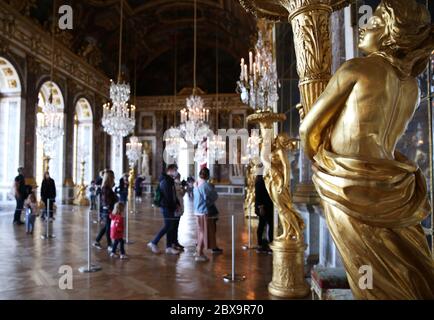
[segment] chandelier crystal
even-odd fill
[[[38,137],[41,141],[43,146],[44,152],[47,156],[51,156],[54,150],[55,145],[57,140],[64,134],[64,115],[62,111],[61,113],[53,102],[52,93],[50,96],[46,104],[42,108],[42,112],[38,112],[37,117],[37,122],[36,133]]]
[[[278,80],[276,64],[274,60],[270,43],[264,40],[268,34],[268,30],[265,28],[261,28],[258,32],[258,39],[255,48],[255,52],[249,52],[249,65],[246,64],[244,58],[241,59],[241,68],[240,79],[237,83],[237,89],[240,94],[242,102],[254,109],[260,111],[270,110],[278,100],[278,89],[280,85]]]
[[[126,144],[126,154],[129,161],[130,168],[131,167],[133,167],[140,158],[142,153],[142,143],[139,142],[138,137],[134,136],[130,136],[130,142]]]

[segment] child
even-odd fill
[[[29,234],[33,234],[35,220],[37,213],[37,201],[34,192],[31,192],[24,204],[24,207],[26,211],[26,233]]]
[[[91,186],[89,188],[89,194],[91,203],[91,207],[90,210],[96,210],[96,197],[97,187],[95,181],[91,181]]]
[[[120,259],[128,259],[125,253],[123,236],[124,232],[124,219],[122,215],[125,209],[125,205],[121,202],[117,202],[114,207],[113,211],[110,215],[111,223],[110,234],[111,238],[114,242],[112,247],[112,251],[109,257],[117,258],[116,250],[119,243],[120,245],[120,254],[121,252]]]

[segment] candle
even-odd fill
[[[249,55],[249,74],[253,74],[252,73],[253,69],[252,71],[253,56],[252,52],[250,50]]]
[[[260,55],[258,51],[257,56],[257,66],[258,72],[260,70],[261,62]]]
[[[244,65],[244,78],[247,83],[248,79],[247,66],[247,65]]]

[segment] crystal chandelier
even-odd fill
[[[182,140],[181,135],[181,133],[179,129],[175,127],[171,127],[170,129],[166,131],[164,135],[164,139],[166,143],[166,147],[165,150],[170,157],[174,159],[178,157],[181,144]]]
[[[204,109],[204,102],[202,98],[198,96],[193,93],[190,97],[186,99],[186,103],[187,107],[181,110],[181,123],[180,128],[181,134],[186,141],[190,142],[194,145],[196,145],[204,139],[208,135],[209,129],[208,120],[209,122],[209,109]]]
[[[127,104],[130,97],[130,85],[125,83],[115,83],[111,80],[110,93],[110,98],[113,103],[107,103],[103,105],[103,111],[102,124],[106,133],[112,136],[125,137],[133,131],[135,126],[135,106]]]
[[[106,133],[112,136],[117,137],[119,141],[123,137],[124,137],[133,132],[135,125],[135,106],[127,104],[130,98],[130,85],[123,82],[121,82],[121,72],[122,50],[123,11],[123,1],[121,0],[120,28],[119,49],[118,80],[116,84],[111,80],[110,91],[110,95],[111,103],[104,104],[103,109],[102,125]]]
[[[134,167],[137,161],[140,159],[142,151],[142,143],[139,142],[138,137],[134,136],[130,137],[130,142],[126,144],[126,154],[129,161],[129,163],[130,167]]]
[[[208,149],[210,154],[213,159],[218,160],[222,158],[226,155],[226,144],[225,142],[220,135],[214,135],[211,140],[208,141]]]
[[[51,89],[49,98],[42,107],[42,112],[37,112],[37,119],[36,134],[42,143],[44,152],[47,157],[51,157],[54,151],[56,142],[64,133],[64,116],[63,112],[59,111],[53,101],[53,91],[54,85],[53,81],[54,75],[54,46],[55,42],[54,38],[55,28],[54,20],[55,12],[55,7],[53,3],[53,17],[51,45],[51,59],[50,82]]]
[[[36,132],[38,137],[41,141],[43,146],[44,152],[47,156],[51,156],[54,150],[54,147],[58,138],[64,135],[64,116],[63,112],[58,111],[57,107],[53,102],[53,96],[51,92],[49,99],[42,108],[42,112],[38,112],[37,117],[37,123]],[[53,86],[53,83],[50,84]]]
[[[245,63],[244,58],[241,59],[241,68],[240,79],[237,83],[237,89],[240,94],[242,102],[254,109],[261,111],[270,110],[278,100],[278,89],[280,86],[278,79],[276,65],[272,52],[271,42],[265,39],[270,38],[266,23],[263,22],[259,25],[258,38],[255,48],[255,53],[249,52],[249,65]]]
[[[257,130],[253,130],[251,135],[248,139],[247,144],[247,154],[248,160],[253,162],[256,163],[260,161],[260,145],[261,139]]]
[[[193,77],[194,75],[193,84],[193,92],[191,96],[186,99],[186,106],[188,107],[181,110],[181,123],[180,128],[181,134],[185,141],[190,142],[195,146],[204,139],[208,135],[209,129],[208,120],[209,122],[209,109],[204,108],[204,102],[202,98],[196,94],[196,82],[197,48],[197,0],[194,0],[194,42]]]

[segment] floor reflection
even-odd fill
[[[42,225],[38,218],[34,236],[27,236],[23,227],[12,227],[13,206],[0,206],[0,232],[2,236],[2,245],[0,249],[0,299],[270,299],[266,286],[271,279],[272,256],[260,255],[251,250],[245,251],[240,248],[247,239],[247,219],[243,218],[242,199],[221,197],[217,203],[220,213],[218,224],[218,244],[225,252],[218,256],[209,255],[210,259],[209,263],[196,263],[192,254],[196,240],[196,224],[192,209],[192,203],[188,196],[184,199],[185,211],[180,222],[179,241],[185,246],[193,250],[178,256],[154,255],[147,249],[146,244],[162,226],[162,217],[159,211],[151,206],[152,199],[148,198],[137,204],[136,213],[130,215],[130,237],[135,243],[126,247],[127,253],[130,257],[129,261],[112,260],[105,250],[92,250],[93,260],[102,266],[103,270],[94,274],[80,274],[78,268],[87,263],[87,226],[88,212],[87,208],[60,205],[53,228],[57,238],[53,240],[41,240]],[[232,284],[224,283],[221,276],[231,271],[231,215],[236,217],[236,271],[247,276],[246,282]],[[61,290],[58,286],[60,265],[70,265],[74,273],[73,290]],[[94,237],[100,225],[92,223],[91,228]],[[159,245],[163,248],[165,240]]]

